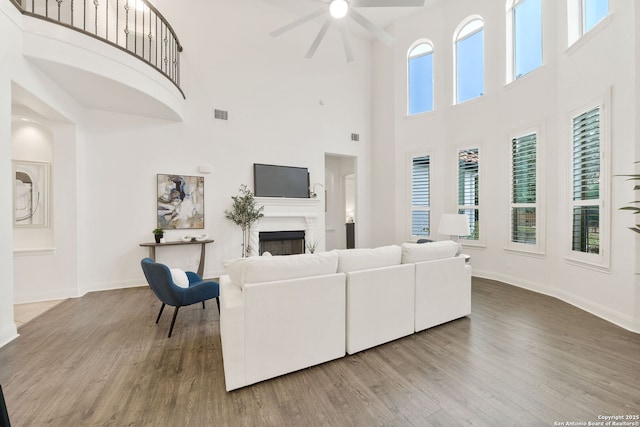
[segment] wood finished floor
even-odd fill
[[[554,426],[554,422],[597,421],[599,415],[640,415],[640,337],[555,299],[492,281],[474,279],[471,316],[350,356],[229,393],[225,392],[218,315],[214,302],[203,311],[199,305],[181,309],[172,338],[166,338],[172,311],[165,313],[158,326],[154,322],[160,304],[148,288],[98,292],[64,302],[18,329],[21,337],[0,349],[0,378],[13,426],[328,426]]]

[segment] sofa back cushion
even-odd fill
[[[452,240],[442,240],[444,241],[425,243],[402,243],[402,264],[408,264],[414,262],[430,261],[436,259],[448,258],[456,256],[460,253],[460,245]]]
[[[364,248],[354,249],[334,250],[339,255],[337,272],[344,273],[355,271],[398,265],[401,263],[402,251],[400,246],[392,245],[369,249]]]
[[[420,262],[452,257],[458,255],[460,251],[460,245],[456,242],[449,240],[421,244],[413,243],[402,243],[402,262],[403,264]]]
[[[338,254],[331,252],[322,252],[313,254],[304,254],[284,256],[252,257],[235,259],[227,262],[225,266],[233,284],[240,287],[250,283],[256,283],[267,282],[330,274],[336,273],[338,261]]]

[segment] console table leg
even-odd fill
[[[199,264],[197,273],[202,279],[203,277],[204,268],[205,256],[205,243],[201,243],[201,251]]]
[[[155,246],[149,246],[149,258],[155,261]]]

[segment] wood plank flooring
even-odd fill
[[[495,282],[474,278],[471,316],[350,356],[229,393],[225,392],[219,330],[219,318],[215,303],[210,301],[204,311],[199,304],[181,309],[172,338],[166,338],[173,310],[164,313],[159,325],[154,323],[160,304],[148,288],[98,292],[64,302],[19,328],[20,338],[0,349],[0,379],[13,426],[478,426],[552,426],[570,422],[597,422],[599,416],[640,416],[640,337],[555,299]]]

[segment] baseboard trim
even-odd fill
[[[9,326],[0,331],[0,348],[17,338],[19,335],[17,332],[17,328],[15,324],[16,323],[11,323]]]
[[[514,286],[556,298],[596,316],[632,332],[640,334],[640,319],[636,319],[628,315],[568,292],[543,284],[509,276],[481,270],[473,268],[473,276],[486,279],[499,281]]]

